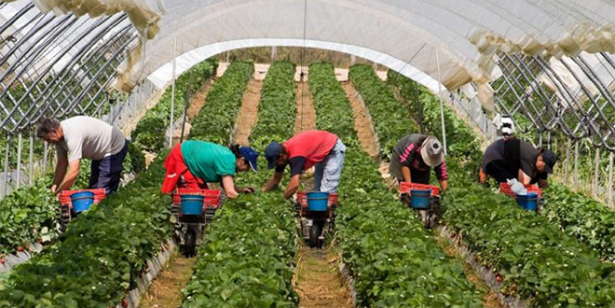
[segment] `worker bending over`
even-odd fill
[[[100,120],[85,116],[77,116],[60,122],[56,119],[48,118],[42,120],[37,131],[38,137],[56,146],[57,160],[54,179],[51,190],[57,194],[64,190],[69,190],[73,185],[79,174],[79,165],[83,158],[92,159],[89,189],[99,188],[104,189],[107,195],[117,190],[119,186],[124,163],[128,150],[128,143],[120,130]]]
[[[346,147],[336,135],[329,132],[316,130],[312,130],[298,134],[292,138],[281,144],[275,141],[271,142],[267,147],[265,153],[269,169],[275,168],[275,172],[273,176],[266,184],[262,190],[266,192],[276,187],[280,183],[285,167],[290,166],[291,179],[284,193],[284,197],[288,199],[296,193],[300,184],[300,174],[315,165],[314,182],[314,191],[329,192],[333,193],[337,192],[343,167]]]
[[[412,134],[401,139],[394,146],[389,169],[391,174],[400,182],[405,182],[421,184],[430,184],[430,172],[433,167],[442,191],[446,191],[448,187],[448,177],[446,165],[444,159],[444,150],[442,145],[436,137],[419,134]]]
[[[544,188],[548,185],[547,178],[552,172],[557,159],[556,155],[551,151],[546,149],[536,148],[526,141],[512,137],[510,138],[500,139],[494,142],[486,149],[482,163],[480,173],[480,182],[484,184],[488,175],[494,177],[498,183],[505,183],[510,179],[516,179],[521,183],[525,185],[538,183],[540,188]]]
[[[245,172],[251,169],[257,172],[257,158],[259,154],[250,147],[241,147],[237,145],[232,145],[228,148],[214,143],[199,141],[186,141],[174,147],[165,161],[166,176],[162,185],[162,192],[168,194],[174,192],[176,188],[207,189],[206,183],[221,183],[227,197],[231,199],[237,198],[239,192],[246,193],[255,192],[252,187],[241,188],[235,185],[234,177],[237,172]]]

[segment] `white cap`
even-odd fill
[[[423,142],[421,148],[421,155],[423,160],[428,166],[433,167],[440,165],[444,159],[444,150],[442,145],[436,137],[432,136],[428,136]]]

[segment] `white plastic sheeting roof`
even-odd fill
[[[174,58],[174,40],[177,39],[177,56],[205,46],[229,42],[243,43],[261,39],[275,39],[276,44],[290,45],[297,40],[309,40],[313,47],[336,46],[343,51],[361,56],[361,50],[387,55],[375,60],[381,63],[387,58],[397,63],[405,63],[434,80],[438,80],[449,89],[454,89],[470,81],[481,83],[489,81],[494,67],[493,55],[498,49],[507,52],[523,51],[529,54],[560,57],[564,55],[574,56],[582,51],[593,52],[602,51],[615,52],[615,42],[613,38],[615,15],[615,2],[603,0],[517,0],[513,1],[493,0],[206,0],[33,0],[42,11],[88,13],[93,16],[122,10],[128,14],[133,24],[152,40],[147,42],[144,50],[137,50],[123,70],[122,81],[128,89],[169,62]],[[441,79],[439,79],[435,55],[439,51]]]

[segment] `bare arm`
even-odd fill
[[[234,182],[233,177],[229,175],[224,175],[226,176],[222,176],[222,185],[227,197],[230,199],[234,199],[238,197],[238,194],[236,190],[235,191],[235,186]]]
[[[406,182],[410,183],[411,181],[411,172],[409,167],[404,165],[402,165],[402,173],[404,178],[404,182]]]
[[[62,182],[66,174],[68,163],[67,154],[65,153],[58,153],[57,156],[57,163],[56,165],[54,178],[53,180],[51,189],[55,192],[57,188]]]
[[[57,188],[56,192],[61,192],[61,191],[70,189],[73,185],[77,178],[79,174],[79,172],[80,158],[69,163],[68,170],[65,175],[61,183]],[[56,167],[56,172],[57,172],[57,168]]]
[[[441,180],[443,181],[439,181],[439,182],[441,189],[442,192],[446,191],[448,188],[448,181],[446,180]]]
[[[265,192],[269,191],[273,189],[278,186],[282,178],[283,172],[277,173],[279,172],[275,172],[272,178],[269,179],[263,188],[262,191]]]
[[[521,184],[526,185],[530,184],[531,180],[531,177],[526,174],[520,169],[518,175],[518,179]]]
[[[299,187],[300,181],[300,175],[298,174],[293,176],[292,176],[288,185],[284,193],[284,198],[287,199],[291,198],[297,191]]]

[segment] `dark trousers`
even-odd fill
[[[495,160],[497,161],[493,161],[486,165],[486,170],[483,171],[494,178],[495,178],[498,183],[506,183],[508,179],[518,178],[509,171],[509,167],[505,161],[499,160]]]
[[[106,195],[108,195],[118,190],[123,169],[123,164],[128,152],[128,141],[126,141],[122,150],[116,154],[105,157],[101,160],[92,161],[91,170],[91,174],[89,184],[89,189],[104,188]]]

